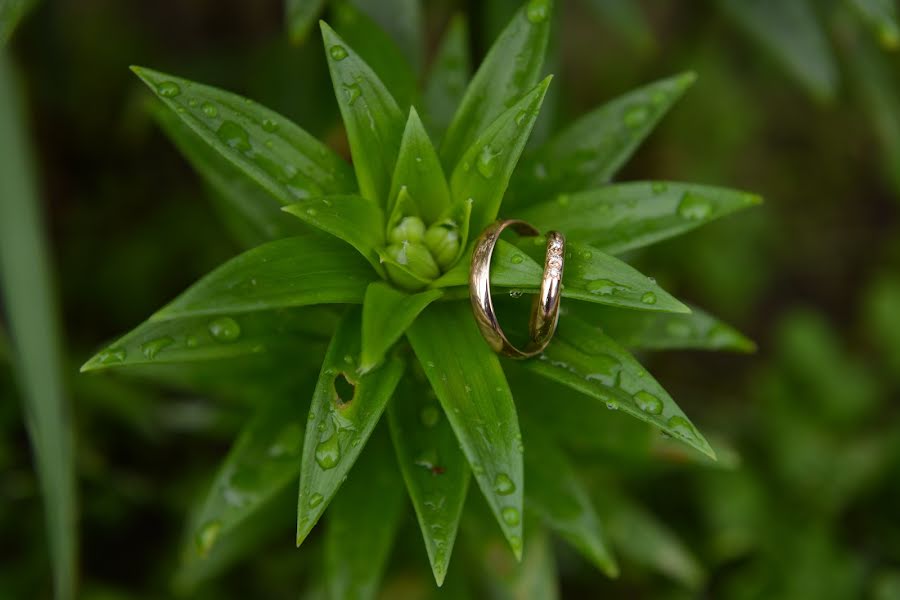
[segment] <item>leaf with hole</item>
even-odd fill
[[[485,343],[473,320],[468,302],[432,303],[407,330],[407,335],[467,459],[480,487],[516,557],[522,554],[522,519],[511,519],[512,514],[522,515],[523,474],[521,437],[514,403],[497,356]]]
[[[361,316],[359,310],[354,308],[347,313],[338,328],[328,349],[312,399],[303,450],[297,510],[297,545],[303,542],[326,508],[355,462],[378,421],[404,370],[404,363],[397,357],[389,358],[384,365],[363,375],[359,374]]]

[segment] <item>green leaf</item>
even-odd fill
[[[288,32],[290,38],[293,43],[298,44],[304,40],[308,35],[317,16],[321,13],[325,6],[326,0],[285,0],[285,19]]]
[[[588,494],[567,457],[541,430],[542,425],[523,420],[524,439],[526,447],[525,460],[525,471],[528,483],[526,490],[526,505],[540,516],[548,527],[566,540],[609,577],[616,577],[619,571],[618,566],[609,548],[605,533]]]
[[[385,570],[404,506],[401,479],[384,430],[374,435],[360,459],[358,465],[332,502],[327,518],[324,544],[325,578],[330,598],[353,600],[375,599],[379,587],[379,583]]]
[[[226,223],[245,247],[250,248],[271,240],[297,235],[303,231],[303,226],[281,212],[279,203],[257,183],[225,158],[199,137],[172,111],[162,106],[157,106],[152,114],[165,133],[200,175],[208,186]]]
[[[552,0],[530,0],[516,14],[492,46],[467,89],[458,109],[449,127],[441,148],[441,157],[446,168],[454,168],[461,160],[464,153],[500,115],[516,102],[535,85],[540,77],[550,29]]]
[[[650,311],[689,313],[690,309],[666,292],[652,279],[643,275],[625,263],[586,245],[568,242],[563,277],[562,297],[608,305]],[[534,245],[524,240],[519,248],[500,239],[495,247],[491,270],[491,286],[516,288],[510,294],[533,293],[538,291],[543,272],[541,267],[528,254],[544,253],[546,243],[544,238],[536,237]],[[467,286],[471,260],[471,248],[467,257],[431,285],[436,288]],[[459,295],[448,290],[448,297],[454,298]]]
[[[603,516],[610,536],[617,551],[628,560],[651,568],[682,583],[692,589],[697,589],[704,583],[705,575],[702,566],[680,539],[663,523],[632,500],[605,486],[595,496],[600,512]]]
[[[554,137],[526,160],[516,172],[511,185],[508,207],[544,201],[558,194],[584,191],[608,183],[652,131],[661,119],[697,78],[695,74],[688,72],[655,82],[627,93],[584,115]]]
[[[604,252],[616,254],[655,243],[687,232],[699,226],[741,209],[760,204],[761,197],[745,192],[701,185],[667,182],[634,182],[611,185],[575,194],[562,194],[553,199],[531,206],[518,213],[519,217],[544,230],[554,229],[564,232],[568,240],[586,243]]]
[[[463,202],[472,199],[472,227],[478,232],[495,219],[512,173],[525,146],[551,79],[549,76],[502,113],[488,126],[484,129],[470,147],[464,151],[450,178],[451,193],[455,202]]]
[[[423,18],[420,0],[351,0],[352,4],[365,13],[383,29],[403,52],[406,61],[418,72],[421,67],[421,61],[424,54],[423,25]]]
[[[521,522],[523,485],[521,440],[514,402],[497,356],[484,342],[476,326],[468,302],[435,303],[425,310],[407,331],[407,335],[431,385],[441,403],[478,483],[517,558],[522,554],[522,526]]]
[[[417,294],[409,295],[397,290],[383,282],[374,282],[368,286],[363,303],[361,347],[361,370],[366,372],[381,362],[389,349],[396,343],[422,310],[442,295],[441,290],[430,290]]]
[[[812,96],[821,101],[830,101],[836,93],[839,76],[827,37],[818,20],[812,3],[807,0],[794,0],[787,2],[780,0],[757,0],[750,2],[743,0],[718,0],[723,12],[777,59],[789,74],[805,87]]]
[[[882,47],[890,50],[894,50],[900,47],[900,26],[895,0],[847,0],[850,5],[869,26],[877,36]]]
[[[303,445],[307,404],[289,396],[274,398],[264,404],[244,428],[219,469],[194,522],[193,536],[195,552],[206,556],[214,546],[219,536],[227,534],[235,527],[265,506],[281,491],[297,480],[300,470],[300,455]]]
[[[553,341],[537,359],[523,363],[526,367],[543,376],[557,381],[597,400],[605,402],[610,410],[620,410],[629,415],[655,426],[712,458],[716,456],[708,443],[664,389],[643,368],[634,357],[597,329],[571,315],[562,315]]]
[[[439,48],[425,84],[422,100],[424,108],[425,122],[436,140],[442,138],[462,100],[470,76],[471,62],[468,45],[468,29],[465,19],[462,15],[456,15],[451,21]]]
[[[405,187],[418,210],[418,214],[428,225],[445,216],[450,206],[450,192],[437,154],[415,109],[411,107],[400,147],[397,163],[393,175],[388,206],[393,207],[401,188]]]
[[[392,38],[373,19],[345,1],[336,4],[333,14],[335,28],[344,40],[362,59],[385,85],[397,102],[404,106],[411,105],[417,90],[417,78],[410,63]]]
[[[470,470],[451,427],[427,382],[408,377],[399,385],[397,393],[387,408],[390,430],[399,463],[421,530],[435,580],[438,586],[443,585],[453,549],[470,479]]]
[[[306,236],[283,239],[268,243],[248,251],[230,260],[203,277],[174,300],[151,317],[151,321],[158,321],[204,315],[225,315],[287,307],[334,303],[361,303],[367,285],[377,277],[372,269],[356,251],[339,241],[316,236]]]
[[[756,350],[755,343],[730,326],[696,307],[691,307],[692,312],[688,314],[662,313],[616,309],[595,304],[580,304],[569,308],[572,313],[598,327],[620,344],[633,350],[665,350],[682,349],[705,350],[726,350],[749,353]]]
[[[195,134],[238,169],[260,185],[281,204],[288,204],[307,197],[353,192],[355,188],[354,178],[348,165],[322,143],[281,115],[243,97],[208,86],[141,67],[131,68],[166,105],[174,111]]]
[[[30,147],[24,125],[27,117],[20,99],[20,91],[13,70],[4,52],[0,51],[0,157],[0,255],[0,299],[7,317],[17,381],[21,391],[26,423],[34,454],[35,467],[40,484],[45,516],[56,599],[75,598],[77,537],[76,483],[72,426],[62,373],[62,343],[49,254],[43,228],[40,199],[36,187]],[[6,4],[3,9],[15,11],[16,7]],[[17,14],[8,12],[3,15],[8,19]]]
[[[358,374],[361,323],[360,310],[354,309],[346,314],[329,346],[312,400],[303,451],[297,510],[297,546],[301,544],[321,516],[353,465],[374,428],[403,373],[404,363],[396,357],[390,359],[382,366],[363,375]]]
[[[21,21],[37,4],[37,0],[0,0],[0,48],[3,48]]]
[[[216,360],[263,353],[282,348],[292,342],[301,342],[312,337],[321,338],[330,334],[334,326],[334,313],[319,307],[311,307],[303,309],[294,309],[256,312],[216,318],[202,317],[183,318],[165,321],[147,321],[99,352],[81,367],[81,372],[144,364],[164,364]]]
[[[323,21],[321,27],[334,89],[347,132],[361,196],[381,206],[385,206],[404,125],[403,115],[394,98],[371,68]]]
[[[384,215],[380,207],[357,195],[342,195],[306,199],[283,208],[283,210],[320,229],[350,244],[361,253],[381,276],[384,272],[377,250],[385,245],[384,228]]]

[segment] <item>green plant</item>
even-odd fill
[[[695,78],[686,72],[631,92],[593,111],[548,141],[525,151],[551,78],[541,79],[551,11],[549,0],[531,0],[512,18],[465,89],[453,84],[467,79],[464,24],[454,22],[422,95],[387,49],[369,45],[366,59],[323,22],[324,46],[354,165],[280,115],[234,94],[145,68],[133,68],[169,109],[155,113],[163,127],[216,192],[236,234],[251,248],[207,275],[144,323],[88,360],[83,371],[240,358],[268,367],[270,392],[236,442],[192,519],[189,554],[206,556],[206,566],[246,551],[248,540],[273,524],[270,509],[298,476],[297,543],[302,543],[328,507],[324,546],[326,586],[337,597],[369,597],[378,586],[402,512],[401,475],[417,516],[436,583],[445,579],[472,474],[515,557],[520,558],[527,540],[545,557],[544,527],[563,537],[610,577],[619,570],[587,491],[564,449],[566,436],[590,434],[606,409],[618,410],[654,426],[712,458],[713,449],[666,392],[626,349],[691,348],[750,350],[753,344],[723,322],[679,302],[651,279],[613,256],[675,236],[760,201],[754,194],[706,186],[662,181],[609,184],[613,175]],[[469,310],[466,286],[472,239],[499,215],[524,218],[541,229],[559,228],[569,239],[563,295],[565,308],[555,340],[540,358],[519,364],[502,362],[481,340]],[[495,290],[508,289],[513,312],[516,298],[535,291],[542,271],[533,257],[543,245],[499,243],[492,268]],[[565,387],[580,393],[602,412],[572,405],[547,421],[543,406]],[[379,35],[365,17],[344,6],[348,38]],[[316,368],[319,372],[309,405],[295,391]],[[386,409],[388,432],[375,429]],[[470,519],[484,518],[474,506]]]

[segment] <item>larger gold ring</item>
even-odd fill
[[[497,221],[485,229],[477,240],[472,257],[469,284],[471,302],[476,321],[483,336],[494,351],[513,358],[525,359],[537,355],[547,346],[555,331],[558,319],[565,250],[565,238],[560,232],[548,231],[544,271],[539,293],[533,301],[530,324],[530,340],[524,351],[517,348],[509,342],[498,322],[492,302],[490,282],[490,266],[494,248],[503,230],[510,227],[522,236],[537,236],[541,233],[530,224],[520,220],[509,219]]]

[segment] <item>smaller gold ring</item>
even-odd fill
[[[524,350],[517,348],[509,342],[498,322],[492,301],[490,283],[490,265],[494,248],[503,230],[509,227],[523,236],[537,236],[541,233],[530,224],[519,219],[498,220],[486,228],[477,240],[472,257],[469,284],[471,301],[476,321],[483,336],[493,350],[513,358],[523,359],[537,355],[546,347],[555,332],[558,319],[565,250],[565,238],[561,233],[551,230],[547,235],[547,249],[540,291],[533,301],[530,324],[530,341]]]

